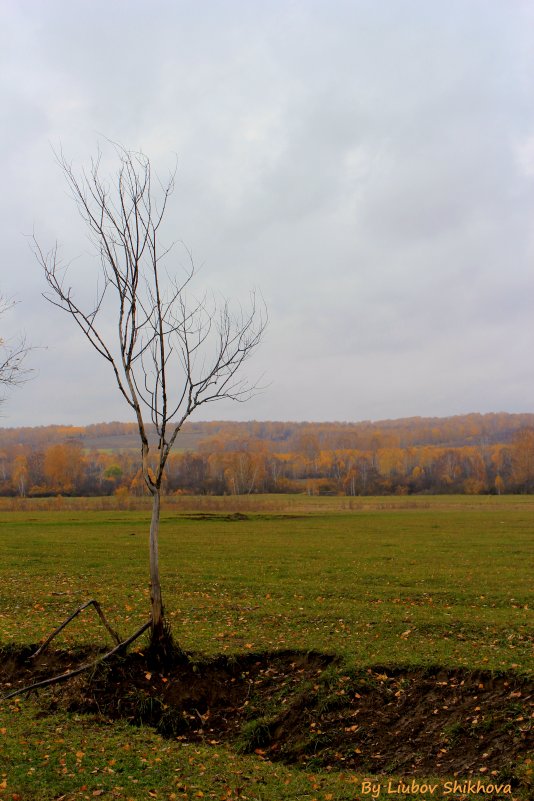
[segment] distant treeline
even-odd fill
[[[534,414],[469,414],[446,418],[410,418],[359,423],[229,422],[186,422],[168,462],[166,493],[237,494],[272,492],[361,495],[427,493],[473,493],[534,492]],[[135,423],[110,422],[81,427],[55,426],[0,429],[0,495],[15,496],[142,494],[145,490],[140,473],[140,448]]]

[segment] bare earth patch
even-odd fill
[[[327,654],[280,651],[204,660],[190,655],[190,663],[177,665],[163,674],[150,671],[143,653],[133,653],[104,664],[61,685],[37,691],[44,711],[60,708],[152,725],[164,737],[217,744],[224,742],[241,751],[257,753],[261,758],[312,767],[368,773],[425,776],[479,776],[515,782],[515,767],[531,750],[534,743],[532,726],[534,698],[532,681],[516,674],[441,668],[413,669],[380,666],[345,672],[342,662]],[[36,660],[29,659],[35,646],[0,648],[0,691],[3,695],[45,678],[74,668],[97,655],[86,650],[46,652]]]

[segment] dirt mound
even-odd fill
[[[285,651],[201,660],[191,656],[189,664],[181,664],[163,674],[148,671],[143,653],[133,653],[71,679],[67,684],[38,691],[44,708],[53,709],[60,707],[79,712],[98,712],[108,716],[153,725],[162,735],[188,741],[227,742],[244,752],[255,752],[263,758],[301,764],[306,767],[350,770],[367,773],[464,776],[483,774],[514,781],[514,765],[532,749],[533,683],[515,675],[441,668],[417,669],[382,667],[346,671],[340,661],[326,654]],[[33,648],[0,649],[0,692],[7,693],[51,675],[71,669],[95,656],[95,652],[48,652],[34,662],[29,658]]]

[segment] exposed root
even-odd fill
[[[187,664],[189,660],[187,655],[177,643],[174,639],[170,623],[164,618],[160,628],[152,627],[151,631],[150,644],[146,651],[147,663],[152,669],[165,669],[174,666]]]
[[[120,636],[111,626],[108,622],[97,600],[91,599],[76,609],[59,627],[55,629],[45,641],[32,656],[31,658],[35,658],[43,653],[54,638],[79,614],[90,605],[94,606],[103,624],[117,644],[121,644]]]
[[[97,659],[83,665],[75,669],[51,678],[46,679],[16,690],[2,697],[1,700],[6,700],[13,697],[22,695],[37,689],[64,682],[100,664],[126,648],[143,634],[151,626],[151,621],[148,621],[130,637],[126,640],[121,642],[110,651]]]

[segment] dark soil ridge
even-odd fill
[[[534,683],[522,675],[437,667],[419,668],[384,666],[348,670],[339,659],[329,654],[284,651],[200,659],[191,654],[189,662],[160,673],[149,670],[144,653],[131,653],[74,678],[65,684],[36,691],[44,710],[65,709],[151,725],[164,737],[215,744],[226,743],[241,751],[311,769],[350,770],[359,773],[438,776],[483,776],[493,780],[517,782],[517,769],[533,749]],[[36,647],[0,647],[0,692],[4,694],[85,663],[99,653],[88,649],[46,652],[34,662],[29,659]]]

